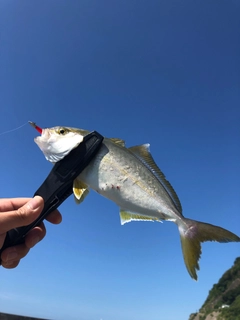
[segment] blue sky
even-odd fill
[[[0,132],[18,127],[30,120],[43,127],[62,125],[98,131],[106,137],[119,137],[125,140],[128,146],[150,142],[152,155],[178,194],[186,217],[219,225],[240,235],[240,165],[240,125],[240,61],[240,2],[235,0],[191,1],[155,0],[141,1],[92,1],[23,1],[1,0],[0,7],[1,49],[0,54],[0,100],[1,105]],[[203,247],[198,283],[190,278],[184,266],[177,227],[171,222],[158,223],[134,222],[121,226],[117,206],[92,191],[81,205],[77,206],[71,196],[60,208],[64,221],[58,226],[47,225],[47,235],[14,270],[0,269],[0,311],[60,320],[144,320],[185,320],[201,306],[212,286],[240,254],[240,244],[205,243]],[[16,131],[0,136],[1,164],[0,195],[6,197],[32,196],[52,168],[33,141],[37,133],[27,125]]]

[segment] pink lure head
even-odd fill
[[[40,127],[36,125],[36,123],[29,121],[28,121],[30,125],[36,129],[41,135],[42,133],[42,128],[40,128]]]

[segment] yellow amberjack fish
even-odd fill
[[[177,195],[172,187],[154,161],[150,153],[148,144],[126,148],[123,140],[104,138],[101,148],[95,157],[74,182],[73,191],[77,202],[80,203],[87,195],[90,188],[116,203],[120,209],[120,219],[122,224],[132,221],[158,221],[167,220],[176,223],[179,229],[183,255],[186,267],[191,277],[196,280],[197,276],[196,271],[200,269],[198,263],[201,253],[201,242],[207,241],[230,242],[234,241],[239,242],[240,238],[236,235],[220,227],[185,218],[182,213],[182,207]],[[86,130],[58,126],[51,128],[42,129],[34,123],[31,123],[38,131],[41,135],[34,139],[37,144],[44,154],[47,160],[54,163],[60,160],[64,157],[82,141],[84,136],[90,132]]]

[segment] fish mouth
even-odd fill
[[[50,135],[48,131],[48,130],[40,128],[42,127],[37,126],[35,122],[29,121],[28,122],[29,124],[40,133],[40,136],[38,136],[35,138],[34,139],[35,142],[43,152],[42,148],[43,149],[46,149],[44,148],[43,147],[42,145],[45,141],[45,143],[49,141]]]
[[[48,128],[44,128],[46,129],[42,129],[41,135],[36,137],[36,138],[48,140],[53,135],[54,131]]]
[[[41,145],[42,144],[47,144],[51,143],[51,137],[53,137],[53,136],[50,131],[50,129],[42,129],[41,135],[34,138],[35,143],[40,147],[41,150],[40,144]]]
[[[49,132],[50,129],[43,129],[37,125],[36,124],[35,122],[29,121],[28,122],[29,124],[41,134],[42,135],[35,138],[34,137],[34,141],[37,143],[37,141],[41,139],[46,139],[47,141],[50,137],[51,136]]]
[[[42,129],[41,136],[38,136],[34,138],[34,141],[43,152],[45,152],[49,147],[51,135],[48,129]]]

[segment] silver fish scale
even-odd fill
[[[171,199],[165,189],[151,171],[127,149],[120,146],[108,139],[104,139],[103,145],[95,158],[91,162],[87,168],[80,174],[79,179],[100,194],[118,204],[120,208],[130,212],[139,214],[164,220],[176,220],[180,215],[174,206]]]

